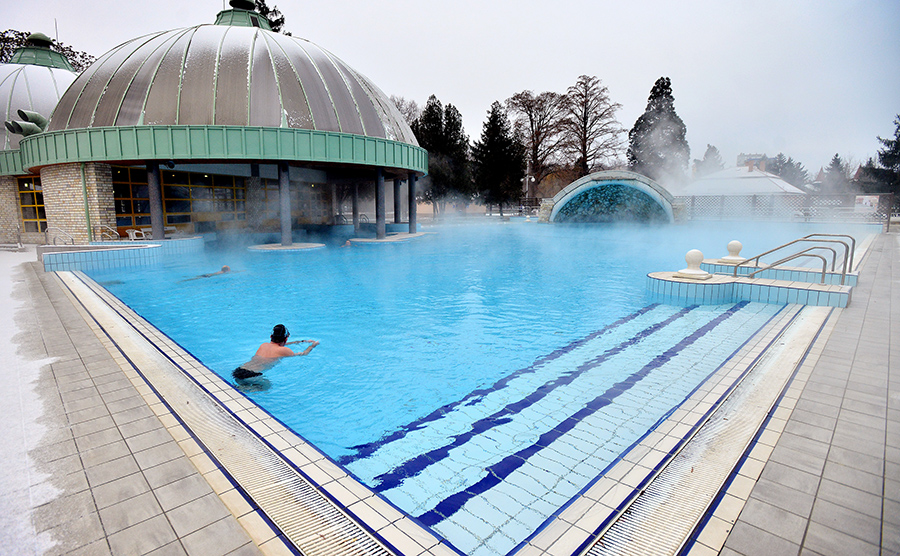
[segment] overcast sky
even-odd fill
[[[286,15],[286,29],[327,49],[373,81],[389,95],[400,95],[424,105],[430,93],[460,109],[469,135],[477,139],[490,104],[523,90],[564,92],[582,73],[599,77],[622,108],[617,117],[627,130],[643,112],[652,83],[661,76],[671,77],[676,110],[687,126],[692,158],[701,158],[708,143],[718,147],[727,165],[734,165],[738,153],[785,154],[803,163],[812,175],[836,153],[860,163],[881,148],[875,136],[892,137],[900,107],[900,0],[703,0],[554,1],[512,0],[398,0],[329,2],[312,0],[268,0]],[[43,32],[96,57],[128,39],[152,32],[213,22],[223,0],[158,0],[152,3],[123,0],[31,0],[2,3],[3,28]]]

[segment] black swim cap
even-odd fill
[[[280,343],[286,340],[290,336],[289,332],[283,324],[278,324],[273,328],[273,332],[271,336],[271,341],[275,343]]]

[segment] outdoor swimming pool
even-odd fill
[[[289,326],[293,339],[314,338],[322,343],[309,357],[286,360],[268,372],[272,388],[247,395],[405,511],[442,534],[465,553],[505,555],[689,393],[742,343],[782,308],[773,305],[742,303],[724,306],[684,308],[650,304],[645,289],[647,271],[682,269],[685,250],[698,247],[709,256],[724,256],[727,241],[740,238],[747,256],[811,232],[848,231],[796,225],[724,224],[718,226],[551,226],[517,223],[433,228],[436,233],[410,242],[285,253],[210,251],[196,260],[175,260],[131,274],[94,272],[93,277],[225,378],[251,355],[279,321]],[[236,273],[197,280],[181,280],[219,269],[227,263]]]

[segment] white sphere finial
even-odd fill
[[[685,278],[703,280],[710,278],[711,274],[701,269],[700,266],[703,261],[703,254],[700,250],[692,249],[686,253],[685,260],[687,264],[687,268],[681,270],[675,273],[674,276],[680,278]]]
[[[743,247],[741,241],[733,240],[727,244],[728,255],[719,259],[719,262],[732,264],[736,264],[747,260],[739,255]]]

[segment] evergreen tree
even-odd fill
[[[638,119],[629,133],[629,144],[627,155],[630,169],[663,183],[684,182],[690,154],[690,150],[686,138],[686,126],[675,111],[670,78],[661,76],[656,82],[651,91],[645,111]]]
[[[420,146],[429,152],[429,172],[423,181],[423,199],[432,203],[436,215],[443,212],[449,199],[457,199],[467,201],[471,199],[471,183],[468,158],[469,140],[464,133],[461,114],[453,105],[449,104],[444,108],[442,104],[435,96],[431,94],[420,116],[410,125]]]
[[[267,5],[265,0],[254,0],[256,9],[257,12],[268,20],[270,26],[274,32],[282,32],[285,21],[285,18],[276,5],[270,8]],[[290,36],[291,32],[283,31],[283,34]]]
[[[708,144],[707,149],[702,160],[694,159],[694,177],[699,178],[706,175],[720,171],[725,167],[724,163],[718,150],[715,146]]]
[[[827,194],[837,194],[846,193],[848,189],[849,183],[847,176],[847,168],[837,152],[833,157],[829,165],[825,170],[825,178],[822,187],[822,193]]]
[[[507,114],[499,102],[493,102],[484,125],[480,140],[475,143],[472,150],[473,155],[475,187],[487,204],[498,204],[502,216],[502,204],[516,200],[521,196],[525,162],[525,148],[513,135]]]
[[[879,141],[884,147],[877,152],[878,163],[871,159],[862,167],[864,175],[862,177],[864,192],[881,193],[889,192],[894,194],[895,206],[900,203],[900,114],[893,120],[896,127],[893,139],[877,137]]]
[[[786,157],[783,153],[779,153],[775,158],[768,158],[766,161],[766,171],[780,177],[793,186],[800,188],[805,188],[810,181],[808,172],[801,163],[793,160],[792,157]]]

